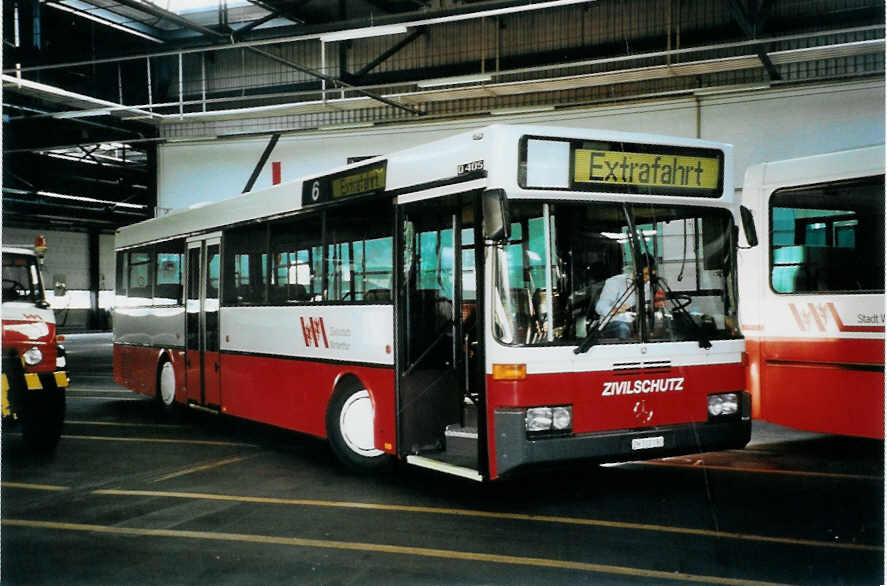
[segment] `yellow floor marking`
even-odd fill
[[[71,386],[73,387],[68,387],[68,393],[103,393],[126,394],[136,394],[135,392],[128,389],[114,389],[110,388],[106,389],[100,388],[81,388]]]
[[[241,456],[207,463],[183,469],[160,477],[152,481],[155,483],[186,475],[193,473],[207,470],[243,461],[255,456]]]
[[[863,545],[767,536],[690,528],[600,520],[594,519],[493,512],[474,510],[367,503],[257,497],[171,491],[109,490],[97,490],[92,494],[126,496],[148,496],[225,501],[262,504],[277,504],[314,507],[323,507],[403,512],[538,522],[657,532],[700,536],[714,538],[793,545],[869,551],[883,551],[883,547],[871,545]]]
[[[839,479],[872,480],[883,481],[885,477],[874,475],[863,475],[821,472],[778,469],[736,466],[710,465],[703,462],[693,463],[664,460],[655,460],[657,461],[631,462],[630,464],[645,466],[653,466],[715,470],[780,475],[815,477]]]
[[[66,399],[79,400],[102,400],[125,401],[146,401],[151,400],[146,397],[142,397],[136,396],[131,398],[129,397],[96,396],[88,395],[81,395],[69,393]]]
[[[2,482],[0,485],[4,488],[14,488],[31,490],[50,491],[64,491],[69,490],[69,487],[26,483],[8,482]]]
[[[189,440],[158,438],[145,438],[123,437],[100,436],[80,435],[62,435],[62,439],[81,440],[108,441],[127,442],[156,443],[179,444],[201,445],[214,446],[245,447],[255,448],[256,446],[252,444],[220,441],[198,440]]]
[[[108,534],[113,535],[157,537],[280,545],[287,546],[401,555],[478,562],[559,569],[682,582],[734,585],[766,585],[771,583],[766,582],[643,569],[638,568],[530,557],[525,557],[379,544],[231,533],[157,529],[148,529],[12,519],[3,519],[2,523],[8,526]]]
[[[189,425],[167,424],[126,423],[122,422],[99,421],[77,420],[66,420],[63,422],[67,425],[82,425],[105,426],[122,427],[145,428],[185,429],[194,427]]]

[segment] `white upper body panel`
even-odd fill
[[[160,218],[149,220],[119,229],[115,246],[122,248],[217,230],[229,224],[284,215],[302,209],[303,184],[310,184],[317,178],[386,161],[385,191],[392,192],[417,189],[438,190],[438,195],[446,195],[449,191],[435,184],[450,182],[460,175],[460,166],[482,161],[487,175],[485,179],[472,181],[472,188],[503,188],[511,198],[530,197],[587,200],[591,198],[612,201],[644,200],[648,197],[615,193],[579,192],[567,190],[526,190],[518,185],[519,141],[524,136],[634,143],[680,147],[720,149],[724,154],[722,196],[715,198],[698,198],[698,204],[734,208],[732,147],[726,144],[695,139],[647,134],[528,125],[493,125],[387,155],[330,170],[326,173],[308,176],[296,181],[241,195],[222,201],[173,212]],[[687,198],[663,196],[656,196],[657,202],[664,204],[687,203]]]

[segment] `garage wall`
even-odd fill
[[[348,157],[384,154],[493,123],[512,122],[562,125],[692,136],[732,143],[736,151],[736,179],[740,182],[749,164],[826,152],[884,142],[884,83],[872,81],[694,96],[636,104],[548,112],[518,117],[498,116],[451,122],[359,129],[281,137],[253,189],[271,186],[271,162],[280,161],[282,181],[294,180],[303,175],[344,165]],[[261,138],[166,144],[158,148],[158,207],[175,209],[234,196],[241,192],[269,139]]]

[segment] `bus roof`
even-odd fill
[[[812,185],[820,182],[883,174],[885,169],[885,145],[881,144],[796,158],[760,163],[749,167],[746,172],[743,192],[749,192],[764,186]]]
[[[303,209],[303,186],[310,186],[319,178],[346,174],[351,170],[384,166],[385,190],[389,192],[456,180],[464,168],[475,169],[474,164],[488,161],[494,156],[509,163],[505,165],[487,165],[483,186],[504,188],[510,195],[522,191],[517,184],[518,142],[524,136],[547,137],[621,143],[633,143],[679,147],[717,149],[724,153],[724,197],[732,197],[732,147],[727,144],[690,138],[555,126],[496,124],[356,163],[307,176],[295,181],[232,197],[221,201],[193,206],[119,229],[115,244],[118,249],[140,244],[214,231],[231,224],[285,215]],[[484,177],[482,173],[472,177]],[[706,200],[713,204],[717,200]]]

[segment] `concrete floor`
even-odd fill
[[[377,476],[359,477],[342,469],[324,442],[257,424],[197,413],[165,421],[152,401],[115,386],[110,375],[110,338],[100,333],[67,338],[72,377],[64,435],[54,455],[38,459],[26,451],[16,430],[4,430],[2,450],[2,584],[585,584],[718,583],[879,584],[884,582],[884,442],[802,433],[755,421],[752,442],[746,449],[638,463],[541,469],[499,484],[483,485],[402,465]]]

